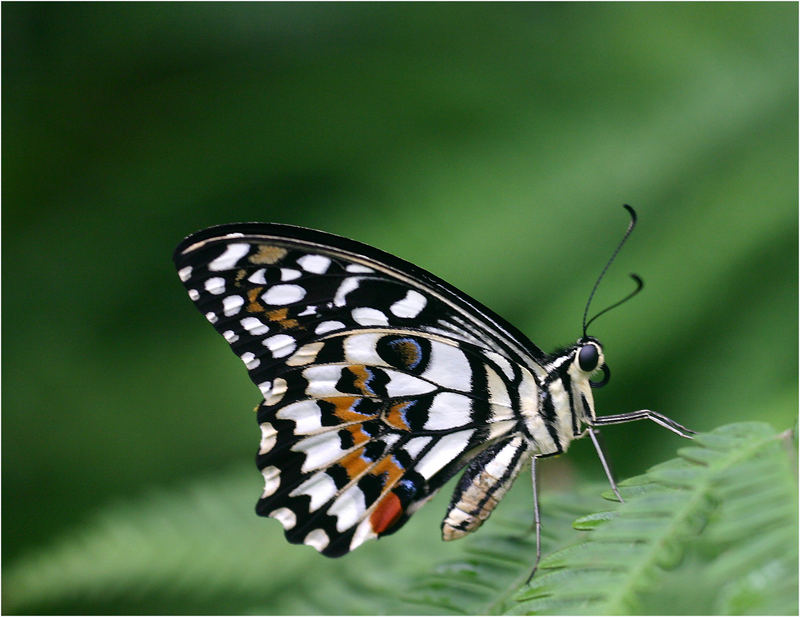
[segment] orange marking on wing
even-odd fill
[[[263,285],[252,289],[248,290],[247,294],[249,302],[248,306],[246,308],[247,311],[252,313],[255,312],[261,312],[265,310],[263,306],[257,300],[258,296],[263,289]]]
[[[353,479],[357,477],[371,464],[363,458],[364,448],[362,447],[349,454],[337,463],[345,469],[350,479]]]
[[[402,467],[397,464],[393,456],[389,455],[381,459],[370,472],[371,475],[378,476],[384,476],[383,487],[391,487],[400,479],[405,471]]]
[[[258,252],[252,255],[248,258],[251,263],[256,264],[274,264],[281,260],[286,255],[288,251],[282,247],[265,245],[258,246]]]
[[[403,415],[403,413],[408,406],[412,404],[409,400],[405,402],[397,403],[391,406],[385,417],[385,422],[394,428],[401,430],[407,431],[411,430],[406,421]]]
[[[372,376],[371,374],[364,365],[352,365],[347,368],[355,377],[354,386],[363,394],[366,396],[373,396],[373,394],[370,390],[367,384]]]
[[[377,535],[383,533],[397,522],[403,512],[401,501],[395,493],[389,492],[379,503],[370,516],[370,523],[373,530]]]
[[[345,423],[354,422],[361,422],[375,417],[375,415],[363,414],[354,410],[353,407],[360,398],[351,396],[343,396],[341,397],[333,397],[320,399],[335,405],[334,414]]]
[[[272,310],[265,313],[268,319],[272,321],[280,321],[285,320],[288,314],[288,307],[282,307],[284,308]]]
[[[366,433],[361,429],[361,425],[356,425],[346,426],[344,430],[348,430],[351,434],[353,438],[354,445],[359,445],[369,441],[372,437]]]
[[[265,313],[270,321],[278,322],[281,327],[287,330],[298,327],[299,323],[296,319],[287,319],[288,315],[288,307],[282,307],[284,308],[272,310]]]

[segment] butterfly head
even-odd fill
[[[609,381],[610,373],[605,358],[602,344],[595,337],[584,336],[571,346],[553,354],[562,361],[555,360],[558,367],[554,376],[559,384],[551,393],[556,399],[558,390],[565,388],[571,390],[569,398],[569,417],[573,418],[572,426],[565,426],[561,437],[563,442],[578,435],[579,431],[575,419],[591,424],[595,417],[592,389],[604,386]],[[593,381],[601,372],[602,376]]]
[[[607,384],[610,378],[610,370],[606,364],[602,345],[596,338],[586,336],[579,339],[575,347],[573,362],[575,376],[587,380],[589,384],[592,388],[598,388]],[[590,376],[599,370],[603,371],[603,378],[599,381],[591,381]]]

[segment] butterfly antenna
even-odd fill
[[[587,317],[592,300],[601,281],[635,227],[637,220],[637,216],[635,211],[630,205],[626,204],[622,206],[629,212],[631,219],[627,230],[597,279],[591,291],[584,310],[583,319],[583,336],[587,337],[587,330],[589,325],[600,316],[627,301],[640,292],[643,287],[643,281],[638,275],[634,274],[630,275],[637,284],[637,288],[632,292],[617,302],[599,312],[587,321]]]

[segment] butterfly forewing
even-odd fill
[[[176,249],[175,264],[192,300],[241,359],[265,398],[257,412],[262,436],[257,460],[266,484],[256,511],[281,521],[289,541],[307,543],[330,557],[344,554],[367,539],[396,531],[438,488],[476,454],[519,429],[519,382],[540,368],[541,352],[521,334],[486,308],[425,271],[368,246],[320,232],[281,225],[245,224],[212,228],[188,238]]]

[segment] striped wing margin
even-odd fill
[[[394,532],[456,472],[481,451],[506,455],[513,449],[517,454],[509,462],[516,475],[521,444],[510,435],[519,430],[519,388],[534,381],[525,365],[537,371],[543,354],[530,341],[492,312],[425,271],[377,249],[325,233],[285,225],[243,224],[207,229],[184,240],[175,251],[175,264],[192,300],[241,359],[265,398],[257,410],[262,436],[257,460],[266,484],[256,512],[280,520],[290,542],[309,544],[327,556],[343,555],[366,540]],[[485,454],[466,476],[474,480],[491,461]],[[459,519],[451,522],[463,529],[476,523]],[[463,479],[456,494],[470,496]]]

